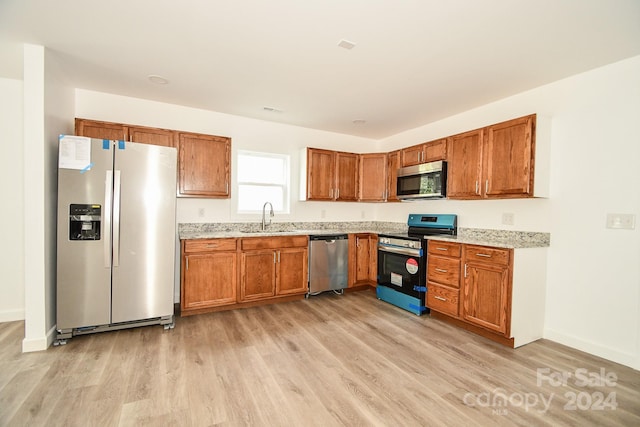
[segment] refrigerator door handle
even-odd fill
[[[114,183],[113,206],[113,267],[119,267],[119,257],[120,235],[120,225],[121,189],[120,170],[114,170]]]
[[[103,249],[104,257],[104,268],[111,268],[111,223],[112,211],[111,207],[112,203],[113,175],[113,171],[107,169],[105,179],[105,196],[103,213],[104,217],[104,228],[103,235],[106,237],[103,239],[104,245]]]

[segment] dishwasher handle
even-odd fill
[[[332,243],[336,241],[337,240],[347,240],[349,235],[345,234],[334,234],[332,235],[313,235],[309,236],[310,241],[324,241],[328,243]]]

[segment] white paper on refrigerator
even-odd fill
[[[89,168],[91,163],[91,138],[78,136],[65,135],[60,137],[59,142],[59,168],[64,169],[69,169],[84,170]]]

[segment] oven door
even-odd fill
[[[425,256],[422,255],[422,250],[411,249],[378,245],[378,284],[424,301],[426,276],[425,278]]]

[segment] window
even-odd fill
[[[245,151],[238,151],[238,213],[251,213],[262,212],[263,206],[266,202],[272,203],[275,212],[289,214],[289,155]]]

